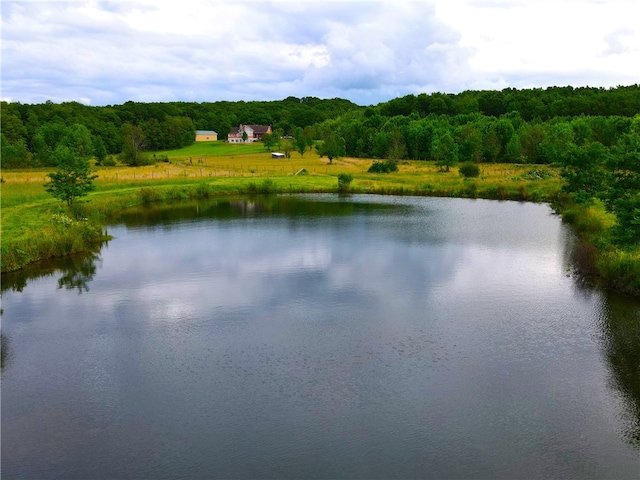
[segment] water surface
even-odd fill
[[[7,344],[2,376],[2,477],[8,478],[637,478],[640,473],[640,304],[583,285],[571,275],[572,235],[546,205],[478,200],[380,197],[285,196],[269,198],[218,200],[133,210],[109,230],[116,238],[96,254],[68,259],[2,278],[3,338]]]

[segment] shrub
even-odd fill
[[[472,161],[468,161],[463,163],[459,167],[459,173],[466,178],[478,177],[480,173],[480,169],[478,165]]]
[[[206,183],[202,183],[198,184],[195,190],[197,196],[202,197],[208,198],[212,193],[212,189],[210,185]]]
[[[159,193],[154,188],[144,187],[139,190],[138,194],[143,204],[147,204],[161,200]]]
[[[394,172],[398,171],[397,163],[392,161],[376,161],[368,168],[368,173],[387,173]]]
[[[247,187],[247,193],[250,195],[257,195],[258,191],[258,186],[253,182],[251,182]]]
[[[344,173],[342,173],[338,175],[338,191],[342,193],[347,192],[351,183],[354,177],[350,174]]]
[[[263,194],[270,194],[275,193],[277,192],[277,188],[275,183],[270,179],[265,179],[262,183],[258,188],[258,193]]]

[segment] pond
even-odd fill
[[[302,195],[209,200],[131,210],[108,230],[116,238],[94,254],[66,259],[2,277],[2,478],[173,478],[637,478],[640,473],[640,302],[590,287],[573,274],[570,263],[575,238],[546,204],[459,199],[360,196]]]

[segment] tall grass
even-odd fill
[[[607,249],[596,259],[596,265],[598,273],[603,279],[606,285],[615,290],[629,295],[640,296],[640,250],[624,251],[616,249]]]
[[[564,221],[570,223],[580,239],[580,243],[576,248],[573,260],[578,271],[581,275],[594,279],[603,286],[625,294],[640,296],[640,248],[624,250],[611,243],[610,230],[615,224],[615,216],[607,212],[602,202],[596,201],[588,205],[574,203],[567,196],[558,196],[558,200],[553,207],[560,212]]]
[[[109,238],[108,234],[103,229],[101,225],[84,220],[75,220],[63,213],[51,215],[48,222],[44,222],[40,225],[40,229],[36,234],[29,232],[17,238],[3,239],[1,247],[1,266],[3,272],[14,271],[24,267],[29,264],[39,260],[64,256],[75,253],[87,251]]]

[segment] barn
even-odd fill
[[[217,132],[213,131],[205,130],[196,130],[196,136],[195,141],[197,142],[212,141],[216,141],[218,140],[218,136]]]

